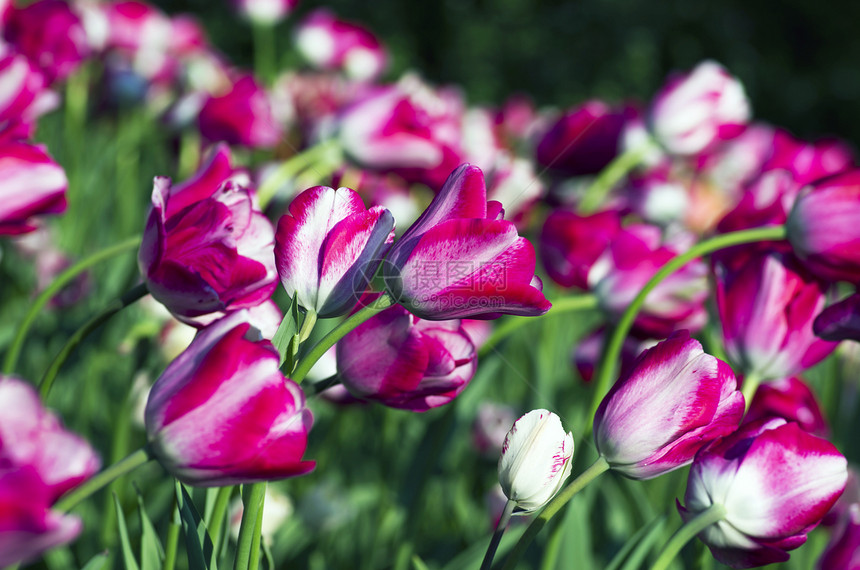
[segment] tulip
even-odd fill
[[[668,338],[642,353],[628,374],[618,380],[601,403],[594,417],[594,433],[596,448],[613,470],[633,479],[649,479],[689,464],[698,450],[711,441],[728,434],[736,429],[744,413],[744,398],[737,389],[735,376],[727,364],[703,351],[700,343],[690,338],[688,331],[677,331]]]
[[[717,269],[717,306],[722,324],[724,342],[730,359],[748,376],[752,375],[761,380],[782,378],[798,374],[823,359],[834,350],[835,344],[818,339],[813,332],[812,322],[825,305],[825,285],[798,266],[790,257],[776,253],[751,256],[738,270],[730,270],[720,265]]]
[[[374,88],[344,109],[337,119],[339,140],[348,157],[364,168],[398,174],[408,181],[422,183],[435,190],[441,186],[449,174],[462,161],[461,139],[462,102],[457,94],[449,90],[435,90],[413,77],[407,77],[396,85]]]
[[[394,299],[422,319],[440,320],[480,316],[491,319],[501,314],[533,316],[545,313],[551,306],[541,292],[541,283],[534,274],[535,262],[534,249],[526,239],[518,236],[515,225],[500,218],[503,212],[497,202],[487,203],[483,174],[479,168],[466,164],[456,169],[422,215],[393,246],[383,266],[383,275],[389,292]]]
[[[281,281],[289,296],[297,296],[300,306],[325,318],[345,315],[354,306],[372,278],[394,237],[394,219],[389,211],[379,206],[366,209],[359,195],[353,189],[318,186],[300,193],[289,206],[289,213],[280,218],[276,234],[275,257]]]
[[[88,443],[78,436],[65,430],[57,418],[43,407],[36,392],[29,384],[15,378],[0,376],[0,506],[0,566],[4,567],[34,558],[48,549],[71,541],[80,533],[82,526],[79,518],[52,511],[51,507],[61,495],[79,485],[98,471],[100,464],[98,457]]]
[[[601,307],[614,318],[619,317],[648,281],[667,263],[691,245],[691,235],[679,234],[664,241],[660,227],[643,224],[632,224],[614,235],[609,246],[592,265],[587,276],[589,288],[598,298]],[[699,259],[692,261],[660,282],[647,296],[643,306],[634,323],[634,332],[642,336],[665,337],[677,328],[700,329],[707,318],[703,303],[708,294],[707,277],[707,266]]]
[[[251,192],[230,180],[229,151],[222,145],[214,151],[206,165],[190,180],[173,187],[168,178],[156,177],[152,197],[153,206],[148,218],[138,258],[140,270],[152,295],[169,309],[180,320],[198,326],[208,323],[228,311],[256,306],[267,300],[278,285],[273,252],[274,230],[255,203]]]
[[[494,456],[501,451],[503,445],[510,426],[514,424],[516,418],[513,407],[487,402],[481,402],[472,425],[472,441],[475,448],[480,454]]]
[[[540,255],[547,273],[553,281],[564,287],[588,288],[587,278],[589,270],[621,230],[621,217],[619,212],[610,210],[583,216],[571,211],[558,209],[553,211],[546,219],[541,230],[539,241]]]
[[[107,26],[107,36],[104,40],[105,46],[111,56],[107,62],[109,66],[116,67],[118,59],[123,68],[148,81],[168,79],[173,73],[169,51],[173,31],[169,17],[160,10],[150,4],[134,0],[124,0],[102,4]]]
[[[600,359],[607,336],[605,327],[600,327],[579,340],[571,355],[572,363],[581,377],[586,382],[590,382],[593,378]],[[642,351],[656,344],[657,340],[648,338],[639,338],[629,335],[623,341],[619,358],[619,375],[624,376],[632,367]]]
[[[822,310],[813,323],[813,330],[816,336],[827,341],[855,340],[860,343],[860,293],[855,293],[842,300]]]
[[[828,178],[806,189],[796,200],[788,218],[786,226],[789,240],[796,254],[815,275],[827,280],[845,280],[855,283],[860,282],[860,170],[851,170]]]
[[[740,134],[750,117],[750,107],[742,84],[717,63],[712,61],[704,61],[688,74],[672,78],[655,97],[650,112],[650,117],[655,137],[672,154],[685,155],[696,155]]]
[[[47,79],[39,69],[23,55],[15,53],[9,46],[0,45],[0,118],[0,140],[19,140],[28,139],[34,134],[36,118],[58,106],[59,99],[56,93],[47,90]]]
[[[282,129],[275,120],[267,93],[255,80],[251,75],[245,75],[236,79],[228,91],[223,94],[209,97],[200,111],[198,122],[201,134],[210,141],[224,141],[229,144],[246,146],[252,148],[271,148],[277,145],[282,135]]]
[[[446,404],[462,392],[472,378],[477,367],[477,358],[474,345],[458,320],[430,321],[419,319],[400,306],[394,306],[379,313],[350,332],[337,345],[337,369],[344,386],[356,397],[379,402],[387,406],[414,411],[423,411]]]
[[[537,510],[550,501],[560,489],[571,473],[574,444],[571,432],[565,433],[559,416],[542,408],[529,412],[518,419],[505,437],[498,466],[499,480],[505,496],[516,505],[516,512],[527,513]]]
[[[90,46],[80,17],[73,10],[68,3],[62,0],[40,0],[14,10],[3,35],[23,54],[40,67],[51,82],[64,79],[74,72],[90,54]]]
[[[780,419],[773,419],[748,425],[699,453],[690,470],[684,506],[678,505],[681,516],[685,521],[714,506],[724,510],[723,519],[710,525],[698,534],[717,560],[734,568],[745,568],[789,560],[787,551],[797,548],[806,541],[806,534],[819,523],[843,491],[847,477],[847,462],[832,444]]]
[[[380,42],[370,31],[359,25],[338,19],[331,11],[321,8],[310,13],[300,24],[296,33],[296,44],[303,56],[316,68],[326,70],[334,70],[341,69],[351,78],[362,81],[370,80],[380,75],[386,64],[387,56]]]
[[[292,11],[298,3],[298,0],[233,0],[233,4],[238,12],[242,17],[255,24],[272,26],[284,20]]]
[[[827,546],[818,561],[816,568],[822,570],[838,569],[843,570],[860,570],[860,503],[852,503],[844,515],[837,528],[833,533]]]
[[[279,355],[269,341],[248,339],[258,335],[247,322],[247,312],[237,311],[201,330],[187,350],[169,365],[153,386],[145,409],[145,423],[149,447],[153,455],[171,474],[187,484],[199,486],[219,486],[277,479],[300,475],[313,470],[315,462],[302,460],[312,422],[311,412],[305,408],[304,396],[299,386],[279,373]]]
[[[632,109],[613,110],[610,106],[600,100],[592,100],[566,112],[543,135],[536,148],[536,159],[538,164],[566,176],[577,176],[597,174],[606,167],[619,152],[620,141],[625,125],[634,113]]]
[[[0,222],[0,235],[13,235],[30,232],[37,228],[32,218],[36,215],[62,213],[66,208],[66,189],[68,184],[64,169],[50,157],[43,146],[14,142],[0,142]]]
[[[799,186],[804,186],[826,177],[843,172],[854,167],[853,153],[844,142],[833,139],[824,139],[810,143],[796,139],[787,132],[781,129],[777,129],[773,136],[772,149],[771,155],[762,167],[764,171],[783,169],[789,171]]]
[[[826,419],[811,389],[802,379],[794,377],[771,381],[761,385],[756,392],[754,397],[744,418],[744,423],[750,423],[758,420],[777,417],[796,423],[805,431],[821,437],[826,437],[829,431]]]

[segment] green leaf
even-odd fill
[[[96,555],[92,558],[83,566],[81,570],[102,570],[108,562],[110,557],[110,552],[106,551]]]
[[[420,557],[416,554],[417,555],[413,555],[411,560],[414,570],[429,570],[426,564],[422,561]]]
[[[116,511],[124,562],[126,570],[140,570],[131,547],[124,515],[117,494],[113,494]]]
[[[162,567],[162,563],[164,559],[164,550],[157,532],[154,527],[146,512],[140,491],[136,489],[141,525],[141,564],[142,570],[158,570]]]
[[[624,565],[621,570],[635,570],[642,567],[643,563],[647,556],[654,546],[657,539],[660,537],[666,522],[666,517],[662,515],[656,518],[637,532],[622,548],[610,564],[608,568],[618,568],[621,562],[629,551],[631,552]]]
[[[280,354],[280,362],[283,366],[288,354],[288,349],[293,338],[299,332],[299,316],[297,299],[297,295],[294,296],[287,312],[272,339],[273,344]]]
[[[299,334],[295,334],[290,340],[287,349],[285,357],[282,363],[282,368],[288,375],[295,368],[296,360],[300,344],[301,343]]]
[[[190,570],[217,570],[216,561],[213,551],[213,544],[205,525],[200,515],[183,485],[176,480],[176,492],[182,524],[182,530],[185,538],[188,561]]]

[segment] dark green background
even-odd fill
[[[556,0],[443,0],[431,2],[395,0],[332,0],[325,2],[304,0],[290,20],[278,27],[282,47],[287,48],[293,23],[309,10],[325,4],[344,18],[361,22],[375,31],[395,55],[389,79],[411,67],[433,82],[461,84],[471,102],[499,103],[513,92],[528,92],[540,105],[569,106],[592,96],[614,100],[650,98],[671,70],[685,70],[708,57],[717,60],[742,79],[752,100],[755,117],[784,127],[807,139],[831,134],[853,141],[860,140],[860,47],[857,28],[860,21],[860,3],[790,0],[779,2],[724,1],[720,2],[614,0],[567,2]],[[170,12],[188,11],[200,14],[215,43],[238,63],[250,64],[250,31],[232,16],[226,0],[180,0],[157,3]]]

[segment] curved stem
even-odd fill
[[[147,294],[147,288],[145,284],[140,284],[135,287],[110,304],[99,313],[90,319],[72,335],[54,359],[44,375],[40,383],[40,393],[43,400],[47,398],[57,374],[68,356],[84,338],[119,311],[138,300]]]
[[[265,178],[256,192],[261,209],[265,209],[268,204],[277,194],[282,185],[296,177],[301,172],[322,160],[329,162],[340,163],[339,157],[340,153],[338,142],[334,140],[327,140],[319,143],[294,155],[280,165],[275,171]],[[337,158],[328,156],[337,153]]]
[[[590,214],[597,210],[605,200],[606,196],[619,181],[642,162],[646,155],[655,148],[655,143],[649,139],[639,146],[625,151],[613,159],[598,175],[587,189],[579,203],[578,209],[581,214]]]
[[[602,352],[589,415],[589,423],[587,431],[591,430],[595,413],[602,399],[609,390],[624,340],[631,329],[632,325],[648,294],[665,278],[692,260],[731,246],[764,241],[775,241],[785,239],[785,226],[770,226],[745,230],[719,235],[698,243],[685,252],[672,259],[653,276],[632,301],[620,318]]]
[[[234,564],[234,570],[248,570],[250,566],[254,544],[254,538],[258,517],[262,512],[265,496],[266,482],[247,485],[243,488],[243,500],[244,506]],[[256,543],[257,550],[259,550],[259,539]]]
[[[128,473],[151,460],[147,447],[143,447],[117,463],[97,474],[90,479],[61,497],[54,505],[54,509],[63,512],[67,512],[78,503],[109,484],[118,478]]]
[[[541,319],[548,315],[555,315],[569,311],[589,310],[598,307],[597,297],[592,294],[582,294],[584,295],[571,296],[552,301],[552,307],[546,314],[539,317],[515,317],[505,321],[497,328],[493,332],[489,338],[479,350],[478,354],[479,358],[486,356],[494,347],[511,334],[537,319]]]
[[[505,505],[504,509],[499,520],[497,527],[493,535],[482,563],[480,570],[490,570],[497,549],[503,535],[508,525],[514,509],[516,505],[514,501],[508,500]]]
[[[80,261],[61,273],[53,282],[38,295],[19,326],[15,338],[6,355],[3,370],[4,374],[11,374],[14,370],[28,332],[36,318],[42,311],[47,303],[65,286],[84,271],[97,264],[139,246],[141,238],[136,237],[124,241],[111,247],[102,250]]]
[[[300,384],[309,371],[322,355],[348,333],[381,311],[395,304],[394,299],[387,293],[383,293],[381,296],[351,315],[332,330],[317,343],[299,363],[290,378],[295,382]]]
[[[554,497],[531,523],[519,540],[505,562],[504,570],[513,570],[528,546],[537,534],[553,516],[557,514],[572,498],[576,494],[600,475],[611,468],[601,455],[595,462],[559,493]]]
[[[690,540],[709,526],[725,518],[726,512],[724,507],[719,504],[715,504],[688,521],[676,531],[666,544],[652,567],[652,570],[665,570],[681,550]]]

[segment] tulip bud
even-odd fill
[[[555,414],[543,409],[537,409],[527,413],[517,420],[505,438],[498,466],[500,484],[505,495],[516,504],[516,512],[524,513],[531,512],[544,506],[559,490],[571,472],[574,444],[571,432],[565,433],[559,417]]]
[[[200,133],[207,139],[214,142],[223,141],[229,144],[245,146],[251,148],[274,148],[282,136],[281,128],[274,118],[268,94],[250,74],[237,78],[227,93],[217,96],[211,96],[201,108],[198,119]]]
[[[513,223],[500,219],[503,212],[497,202],[487,203],[483,174],[479,168],[465,163],[452,172],[446,183],[422,215],[404,234],[392,248],[383,267],[386,286],[394,299],[422,319],[441,320],[480,316],[493,319],[501,314],[533,316],[545,313],[551,306],[541,292],[542,285],[535,275],[535,251],[529,241],[519,236]]]
[[[813,330],[818,337],[828,341],[852,340],[860,342],[860,293],[855,293],[838,302],[823,309],[813,323]]]
[[[237,11],[241,16],[254,24],[272,26],[280,22],[290,14],[298,3],[298,0],[232,0],[232,3]]]
[[[371,80],[379,75],[385,68],[387,56],[380,42],[370,31],[359,25],[338,19],[331,11],[321,7],[308,15],[299,26],[296,35],[296,43],[299,50],[310,63],[319,69],[328,70],[341,69],[351,78],[361,81]]]
[[[146,429],[151,452],[171,474],[187,484],[202,486],[219,486],[285,478],[306,473],[313,469],[315,461],[301,461],[312,422],[311,412],[304,407],[304,395],[299,387],[279,372],[279,355],[270,342],[249,340],[245,334],[250,334],[246,311],[237,311],[201,330],[186,351],[170,364],[151,389],[145,412]]]
[[[677,331],[668,338],[642,353],[628,374],[617,381],[600,405],[594,417],[594,436],[597,449],[613,470],[633,479],[649,479],[689,464],[698,450],[706,444],[735,430],[744,414],[744,398],[737,389],[735,376],[727,364],[703,351],[700,343],[690,338],[688,331]]]
[[[290,203],[289,213],[280,218],[277,229],[275,252],[279,276],[289,296],[298,296],[298,304],[324,318],[340,316],[349,312],[363,293],[394,238],[394,219],[389,211],[379,206],[366,209],[360,196],[353,189],[317,186],[303,192]]]
[[[0,142],[0,177],[3,181],[0,191],[0,235],[15,235],[35,230],[33,216],[51,213],[60,213],[66,209],[66,190],[68,183],[64,170],[47,153],[44,146],[13,142]]]
[[[755,421],[777,417],[790,422],[795,422],[805,431],[820,437],[827,437],[829,430],[827,422],[814,394],[805,382],[796,376],[772,381],[759,386],[744,418],[744,425]]]
[[[834,446],[825,440],[804,432],[795,424],[778,419],[749,424],[699,453],[690,469],[684,507],[677,505],[682,518],[687,521],[714,505],[720,505],[726,513],[722,520],[707,527],[698,535],[718,561],[736,568],[745,568],[789,560],[788,550],[796,549],[806,541],[806,534],[820,522],[843,491],[847,478],[847,462]]]
[[[558,209],[552,212],[546,219],[541,230],[539,241],[540,254],[546,270],[552,280],[564,287],[588,288],[588,273],[593,265],[621,230],[621,216],[619,212],[610,210],[584,216],[571,211]]]
[[[850,505],[839,522],[837,528],[831,536],[830,541],[821,556],[816,566],[817,570],[830,570],[834,569],[847,570],[860,570],[860,503],[855,502]]]

